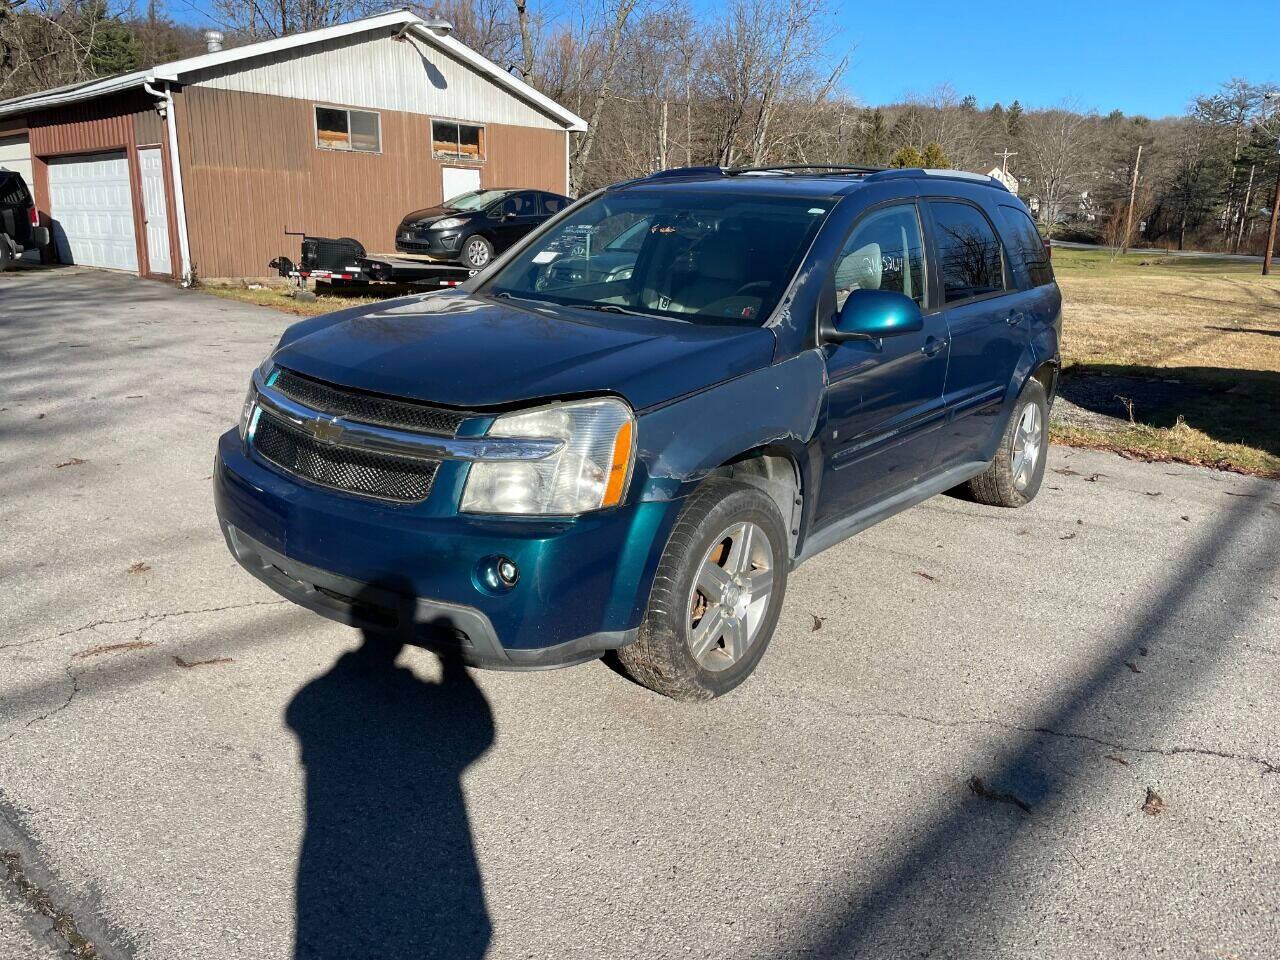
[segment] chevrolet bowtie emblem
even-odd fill
[[[336,420],[316,420],[308,422],[309,431],[319,442],[336,443],[342,438],[344,431],[343,425]]]

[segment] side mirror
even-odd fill
[[[879,339],[883,337],[920,331],[924,328],[923,314],[915,301],[901,293],[891,291],[863,289],[852,291],[834,320],[824,323],[821,332],[823,341],[836,343],[857,339]]]

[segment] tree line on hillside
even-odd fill
[[[419,10],[453,22],[455,36],[588,120],[589,130],[575,138],[570,162],[574,194],[667,167],[708,164],[735,166],[817,163],[944,167],[983,172],[1005,165],[1048,233],[1121,245],[1139,241],[1191,248],[1257,252],[1264,241],[1274,183],[1280,174],[1280,104],[1266,101],[1263,86],[1235,78],[1193,100],[1183,115],[1156,119],[1063,106],[1028,110],[1016,99],[987,105],[945,86],[882,106],[862,105],[844,84],[854,50],[839,49],[834,36],[835,0],[731,0],[714,11],[698,10],[685,0],[533,0],[441,0]],[[114,0],[0,0],[0,98],[192,55],[204,49],[199,28],[170,21],[151,6],[143,16],[109,6]],[[227,33],[227,46],[329,25],[382,8],[372,0],[209,0],[210,23]]]

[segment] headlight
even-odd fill
[[[460,218],[448,218],[444,220],[436,222],[430,225],[432,229],[452,229],[460,227],[464,225],[466,221]]]
[[[634,457],[635,422],[628,404],[614,398],[571,402],[498,417],[487,432],[489,436],[533,439],[556,438],[566,442],[559,452],[545,459],[533,461],[479,462],[472,463],[461,502],[462,512],[519,515],[570,515],[615,506],[624,499]]]
[[[249,433],[251,421],[257,400],[257,389],[252,376],[242,408],[239,421],[239,434],[243,442]],[[274,365],[272,361],[274,350],[259,365],[255,370],[265,382],[268,381]]]

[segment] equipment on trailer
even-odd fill
[[[463,265],[438,261],[426,256],[399,254],[368,254],[363,245],[353,238],[329,238],[312,236],[285,230],[286,235],[301,237],[301,255],[298,263],[283,255],[272,260],[268,266],[281,276],[294,281],[300,289],[310,280],[336,286],[383,283],[431,285],[445,287],[456,286],[478,272]]]

